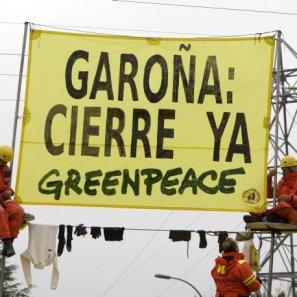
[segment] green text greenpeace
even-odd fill
[[[74,193],[81,195],[94,196],[101,192],[105,195],[110,196],[125,194],[130,191],[136,196],[141,194],[140,190],[145,189],[146,196],[152,196],[154,193],[154,189],[158,188],[163,195],[170,196],[178,194],[183,194],[186,190],[191,192],[199,197],[199,191],[213,195],[219,192],[226,194],[230,194],[235,192],[235,187],[237,183],[235,179],[235,175],[245,175],[245,170],[241,167],[232,169],[224,170],[220,172],[213,170],[206,171],[202,173],[198,173],[192,168],[185,170],[179,167],[163,172],[156,168],[150,168],[130,170],[128,169],[109,171],[104,172],[100,169],[87,172],[83,174],[75,169],[69,169],[66,178],[62,179],[58,169],[53,169],[43,176],[38,185],[38,189],[42,194],[53,195],[56,200],[59,200],[61,196],[73,196]]]

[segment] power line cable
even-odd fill
[[[32,25],[37,25],[41,27],[47,28],[51,28],[60,30],[64,30],[73,32],[86,33],[99,34],[103,34],[93,31],[82,30],[82,29],[101,30],[108,30],[126,32],[131,31],[131,32],[152,33],[159,33],[183,35],[187,34],[189,35],[193,35],[198,36],[196,35],[205,36],[209,36],[213,37],[214,35],[205,34],[201,34],[193,32],[186,32],[166,31],[154,30],[134,29],[130,28],[122,29],[124,28],[106,27],[100,27],[84,26],[60,25],[40,24],[34,24]],[[114,34],[109,34],[112,35]]]
[[[102,269],[105,264],[106,263],[108,262],[110,258],[114,257],[115,255],[120,249],[123,245],[123,242],[121,242],[121,244],[116,247],[118,248],[115,249],[102,261],[100,263],[92,272],[73,289],[71,289],[70,294],[69,294],[65,297],[71,296],[73,295],[73,291],[75,291],[82,286],[85,282],[91,278]],[[143,221],[144,221],[148,214],[148,211],[145,212],[145,213],[135,225],[135,228],[140,225],[141,225]],[[132,234],[131,232],[127,237],[128,240]]]
[[[101,297],[102,297],[106,296],[109,292],[117,283],[122,277],[130,268],[135,262],[142,253],[155,237],[157,235],[157,231],[154,232],[154,233],[149,239],[143,247],[133,259],[128,265],[118,276],[109,287],[103,294]],[[173,213],[173,211],[171,211],[167,216],[160,226],[159,228],[160,228],[166,223]],[[97,295],[94,297],[99,297],[100,295],[101,294]]]
[[[175,3],[155,2],[146,1],[128,0],[112,0],[110,1],[117,2],[123,2],[137,4],[153,5],[166,6],[176,7],[193,8],[197,8],[213,10],[222,10],[226,11],[243,12],[253,13],[270,14],[282,15],[291,16],[297,16],[297,12],[288,12],[286,11],[282,12],[270,10],[265,10],[245,9],[239,8],[225,7],[205,6],[200,5],[182,4]]]
[[[3,73],[0,73],[0,76],[8,76],[15,77],[19,77],[19,74],[4,73]],[[23,75],[21,76],[25,76],[27,75]]]
[[[161,245],[163,246],[159,249],[143,263],[137,267],[129,274],[124,278],[121,280],[123,281],[127,280],[129,278],[151,261],[164,250],[168,247],[170,242],[168,242],[164,245]],[[203,212],[194,217],[196,218],[194,218],[189,224],[187,224],[185,228],[187,228],[191,226],[197,219],[203,215]]]
[[[19,22],[5,21],[0,21],[0,24],[13,25],[24,25],[24,23]]]
[[[172,296],[172,297],[176,296],[174,297],[178,296],[178,297],[182,296],[186,296],[193,297],[193,292],[189,292],[189,289],[187,292],[183,292],[177,293],[167,294],[166,296],[168,297]],[[196,296],[195,294],[194,297]],[[207,295],[202,295],[205,296]]]
[[[16,100],[17,99],[5,98],[0,98],[1,103],[2,102],[7,102],[5,101],[10,102],[15,102]],[[24,99],[19,100],[22,101],[24,101]]]
[[[14,53],[4,52],[0,52],[0,56],[21,56],[21,54],[19,53]],[[24,55],[27,56],[29,55]]]
[[[130,31],[130,32],[153,33],[173,34],[180,35],[194,35],[195,37],[199,36],[212,37],[237,37],[252,36],[270,34],[275,34],[276,30],[269,31],[265,32],[261,32],[242,34],[224,35],[210,34],[206,34],[195,32],[181,32],[171,31],[151,30],[139,29],[127,28],[105,27],[101,27],[74,25],[51,24],[29,23],[34,29],[34,26],[39,26],[40,29],[45,28],[49,28],[68,31],[74,32],[94,34],[107,34],[105,33],[101,33],[82,29],[101,30],[108,30],[126,32]],[[22,23],[8,22],[8,23],[13,24],[20,24],[25,25]],[[0,23],[1,25],[3,22]],[[7,22],[4,22],[6,24]],[[112,35],[114,34],[109,34]]]
[[[193,265],[184,273],[179,277],[182,278],[187,275],[187,274],[193,270],[201,263],[211,254],[217,249],[217,244],[216,244],[213,249],[212,249],[197,262]],[[175,281],[159,294],[155,297],[158,297],[162,295],[166,292],[173,286],[178,282],[176,281]],[[237,230],[243,223],[244,222],[240,222],[236,227],[235,230]],[[229,233],[232,233],[228,231],[226,231]]]
[[[201,258],[200,258],[198,262],[197,262],[185,273],[181,276],[178,278],[183,278],[187,273],[195,269],[197,265],[198,265],[202,262],[217,249],[217,245],[215,245],[208,253]],[[166,292],[173,286],[178,282],[176,281],[173,282],[164,290],[159,294],[155,297],[158,297],[162,295]]]

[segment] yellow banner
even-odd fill
[[[45,31],[31,31],[26,96],[16,189],[18,203],[33,204],[178,209],[247,211],[266,209],[266,172],[269,126],[272,69],[275,39],[271,36],[258,38],[153,38],[79,34]]]

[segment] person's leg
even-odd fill
[[[24,219],[24,212],[23,208],[12,200],[11,200],[7,202],[4,207],[6,211],[8,216],[8,220],[10,233],[12,239],[16,238],[18,236],[21,225]]]
[[[9,224],[8,215],[4,208],[1,205],[0,208],[0,239],[2,240],[6,238],[11,238],[10,230],[9,228]]]
[[[274,214],[282,218],[287,219],[290,224],[296,224],[297,226],[297,211],[292,208],[291,205],[285,202],[281,201],[274,207],[268,211],[268,215],[270,214]]]
[[[248,223],[261,222],[262,222],[262,220],[266,215],[267,211],[259,213],[250,212],[250,215],[244,215],[243,218],[244,222],[248,224]]]
[[[285,218],[280,216],[275,213],[271,213],[267,214],[267,216],[263,218],[264,223],[265,222],[280,223],[284,223],[288,224],[289,223],[288,219]]]
[[[1,206],[0,207],[0,237],[3,242],[3,244],[2,255],[8,257],[15,255],[15,252],[12,243],[11,235],[9,225],[9,221],[8,214],[5,209]]]

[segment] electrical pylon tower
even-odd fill
[[[271,110],[269,158],[268,163],[268,168],[276,168],[277,164],[284,155],[297,155],[297,58],[297,54],[294,50],[283,38],[282,34],[279,30],[277,33],[277,44],[275,53],[275,57],[272,86]],[[295,271],[296,260],[295,256],[296,238],[294,233],[283,233],[271,232],[271,235],[263,234],[259,235],[259,251],[262,269],[259,275],[263,282],[263,291],[257,296],[268,297],[276,296],[272,292],[272,288],[275,283],[279,288],[280,284],[277,280],[282,281],[286,297],[297,297],[296,288],[297,274]],[[274,179],[274,185],[281,176],[280,170]],[[269,202],[270,206],[275,205],[275,198],[273,201]],[[274,198],[276,191],[274,188]],[[296,67],[292,67],[295,63]]]

